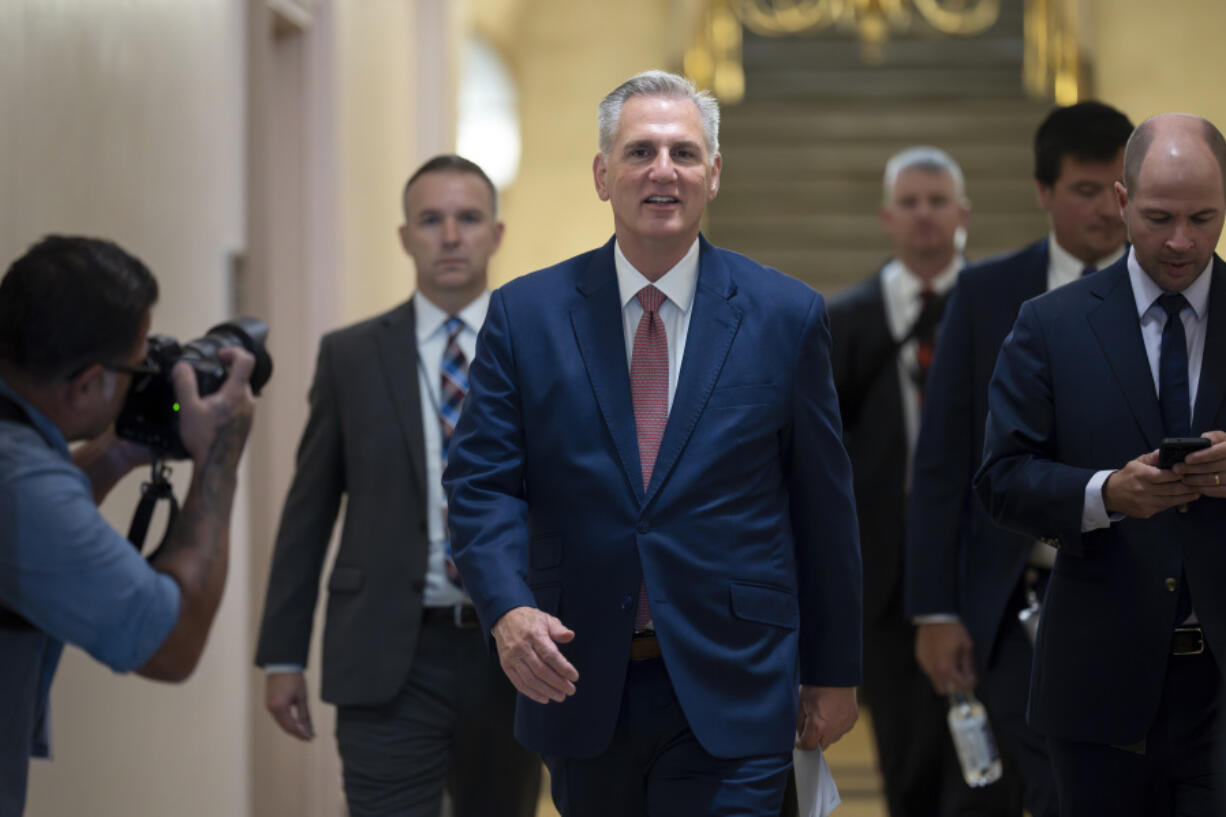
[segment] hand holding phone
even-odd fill
[[[1211,447],[1211,440],[1205,437],[1169,437],[1163,439],[1160,444],[1158,461],[1156,466],[1160,469],[1170,469],[1174,464],[1183,462],[1186,456],[1193,452]]]

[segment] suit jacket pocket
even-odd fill
[[[792,592],[785,589],[769,585],[740,582],[731,582],[730,587],[731,610],[735,616],[742,619],[789,629],[796,629],[798,625],[798,610],[796,598]]]
[[[328,583],[328,589],[330,593],[350,593],[357,592],[361,587],[364,581],[364,569],[356,567],[336,566],[333,570]]]
[[[731,408],[741,406],[768,405],[774,400],[778,390],[777,386],[773,384],[761,384],[759,385],[736,385],[717,387],[712,391],[708,401],[708,408]]]

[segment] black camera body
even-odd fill
[[[210,328],[205,336],[181,345],[173,338],[162,335],[149,336],[145,366],[151,372],[135,376],[116,424],[116,432],[119,437],[142,444],[152,449],[157,457],[167,459],[185,459],[189,457],[179,433],[179,408],[171,377],[173,366],[182,359],[193,368],[197,381],[199,395],[203,397],[216,392],[227,377],[228,369],[217,354],[222,348],[240,346],[255,356],[256,362],[250,378],[251,390],[257,395],[272,374],[272,361],[265,347],[268,331],[268,324],[256,318],[242,317]]]

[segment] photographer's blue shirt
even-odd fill
[[[29,422],[0,418],[0,612],[0,648],[0,817],[22,814],[29,755],[48,756],[47,699],[64,643],[74,644],[117,672],[130,672],[146,663],[169,635],[178,618],[180,591],[173,578],[153,570],[135,548],[109,525],[97,509],[88,477],[73,463],[65,440],[55,425],[0,380],[0,393],[25,411]]]

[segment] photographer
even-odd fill
[[[201,654],[224,587],[228,561],[229,523],[238,463],[252,420],[253,400],[248,383],[255,359],[241,349],[225,348],[218,354],[230,371],[220,390],[201,399],[192,367],[179,362],[171,374],[179,407],[179,432],[193,463],[191,486],[165,543],[148,561],[103,519],[96,506],[126,472],[151,460],[147,449],[116,438],[112,428],[135,376],[142,374],[157,282],[143,264],[109,241],[52,235],[37,244],[11,266],[0,283],[0,817],[22,814],[29,755],[47,756],[47,694],[65,642],[75,644],[117,672],[135,671],[155,680],[181,682],[191,674]],[[69,442],[88,440],[70,453]]]

